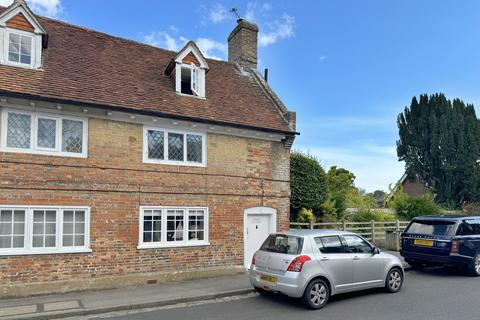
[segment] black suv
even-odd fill
[[[404,258],[413,268],[417,268],[427,265],[451,265],[458,266],[467,271],[474,276],[480,276],[480,216],[421,216],[413,219],[401,236],[401,254]]]

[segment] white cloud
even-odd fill
[[[156,47],[163,48],[174,51],[179,51],[188,41],[187,37],[176,35],[178,29],[171,25],[169,29],[173,32],[159,31],[153,32],[143,37],[143,42]],[[226,44],[209,38],[198,38],[195,42],[204,55],[205,57],[220,60],[225,59],[227,55],[227,50],[228,48]]]
[[[283,16],[279,19],[274,21],[268,25],[269,32],[262,32],[260,29],[259,40],[259,45],[264,47],[275,43],[279,40],[293,37],[294,35],[295,22],[295,18],[287,14],[283,14]]]
[[[258,17],[261,16],[265,16],[268,12],[272,10],[272,5],[268,3],[250,2],[246,4],[246,8],[245,19],[249,20],[250,21],[255,21],[260,18]]]
[[[27,0],[27,2],[30,7],[36,14],[43,15],[51,17],[55,17],[62,12],[61,0]],[[13,0],[0,0],[0,5],[4,6],[8,6],[12,4]]]
[[[401,177],[404,172],[404,164],[398,161],[395,151],[395,147],[388,145],[376,145],[367,143],[340,147],[319,147],[297,146],[293,148],[315,155],[323,165],[326,171],[332,166],[342,167],[353,172],[356,176],[355,184],[359,187],[363,188],[370,192],[379,189],[388,191],[388,187],[391,183],[395,183]]]
[[[228,49],[227,45],[224,43],[213,40],[209,38],[198,38],[196,42],[196,43],[204,55],[208,58],[216,59],[218,60],[225,59]]]
[[[226,8],[220,4],[216,2],[212,7],[208,8],[208,17],[211,22],[215,24],[219,23],[226,19],[228,16],[228,12]]]

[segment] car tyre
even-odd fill
[[[395,293],[401,290],[401,286],[402,288],[404,276],[402,271],[400,268],[394,267],[388,272],[385,283],[385,290],[390,293]]]
[[[480,252],[477,252],[473,258],[473,260],[469,265],[469,269],[468,267],[469,273],[469,274],[475,277],[476,277],[480,276]]]
[[[305,306],[309,309],[320,309],[324,307],[327,303],[330,297],[330,289],[328,285],[324,280],[320,279],[316,279],[311,281],[305,290],[303,297],[303,301]]]

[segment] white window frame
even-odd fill
[[[58,156],[68,157],[87,158],[88,154],[88,119],[84,118],[69,116],[51,114],[40,112],[36,112],[7,108],[2,108],[1,115],[0,148],[0,152],[9,152],[35,154]],[[30,134],[30,148],[15,148],[7,146],[8,117],[8,113],[15,113],[28,115],[31,117]],[[62,150],[62,134],[63,120],[81,121],[83,126],[82,135],[82,153],[66,152]],[[38,125],[38,118],[44,118],[56,120],[56,145],[54,149],[38,147],[37,139]]]
[[[90,207],[72,206],[44,206],[0,205],[0,210],[25,210],[24,248],[0,248],[0,256],[19,255],[57,254],[68,253],[89,253],[93,251],[90,248]],[[56,217],[56,247],[40,248],[33,247],[33,210],[54,210],[57,212]],[[73,246],[63,247],[63,212],[69,210],[81,210],[85,211],[85,235],[84,246]]]
[[[30,33],[18,30],[12,29],[8,30],[8,28],[6,32],[7,40],[7,44],[5,48],[5,57],[8,64],[16,65],[21,66],[33,67],[34,63],[34,52],[35,42],[34,35]],[[31,46],[30,51],[30,62],[29,64],[20,62],[21,61],[12,61],[9,59],[10,37],[11,34],[18,35],[20,39],[19,38],[20,43],[19,50],[19,57],[21,54],[21,38],[29,38]]]
[[[159,127],[148,126],[144,126],[143,133],[143,162],[146,163],[162,164],[175,165],[188,166],[205,167],[207,164],[207,142],[206,144],[207,135],[203,132],[197,132],[178,130],[170,129]],[[164,159],[153,159],[149,158],[148,151],[148,130],[162,131],[164,134]],[[183,138],[184,143],[183,146],[184,160],[182,161],[168,160],[168,133],[183,134],[184,140]],[[193,135],[197,135],[202,136],[202,162],[187,161],[187,134]]]
[[[3,41],[1,44],[3,47],[3,51],[2,53],[3,57],[2,62],[7,65],[32,69],[33,68],[41,68],[42,35],[34,33],[16,29],[5,27],[0,32],[3,32]],[[10,61],[8,56],[9,48],[10,34],[16,34],[25,37],[31,37],[31,55],[30,64],[21,63],[21,62]]]
[[[139,206],[139,237],[138,239],[139,243],[137,248],[140,249],[164,248],[179,247],[206,246],[210,245],[209,240],[209,211],[208,207],[188,207],[166,206]],[[161,210],[161,242],[143,242],[143,237],[144,223],[143,218],[145,210]],[[184,223],[183,226],[183,241],[174,241],[168,242],[166,241],[167,233],[167,210],[183,210]],[[189,210],[204,210],[204,240],[188,240],[188,226]]]
[[[177,63],[175,72],[176,78],[176,90],[177,94],[190,97],[194,97],[198,98],[205,99],[205,70],[196,66],[192,63],[188,64],[182,63]],[[191,87],[193,94],[187,94],[181,92],[181,72],[182,68],[190,69],[191,75]],[[196,77],[197,82],[196,89],[194,89],[192,79],[194,73],[194,69],[196,72]]]
[[[199,78],[200,69],[196,67],[192,62],[191,65],[191,88],[192,92],[196,95],[199,96]]]

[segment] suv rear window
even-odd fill
[[[427,235],[436,236],[443,236],[450,235],[454,232],[455,226],[455,221],[413,221],[406,231],[406,233]]]
[[[260,250],[264,251],[295,255],[296,254],[300,254],[302,250],[303,244],[303,238],[289,235],[275,234],[271,234],[265,241],[261,247]]]

